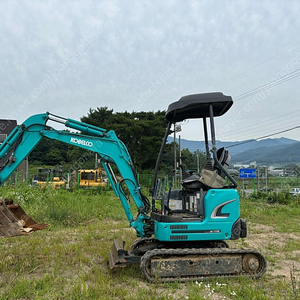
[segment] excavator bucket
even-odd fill
[[[49,226],[48,224],[42,224],[44,223],[39,224],[33,220],[30,216],[26,214],[19,204],[15,204],[12,199],[0,199],[0,237],[11,237],[16,236],[27,235],[32,232],[43,229]]]

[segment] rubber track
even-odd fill
[[[231,278],[242,276],[257,278],[261,277],[265,273],[266,269],[266,261],[264,257],[258,252],[254,250],[248,249],[209,248],[201,249],[155,249],[147,252],[142,256],[140,264],[140,268],[142,272],[145,276],[148,281],[153,282],[182,282],[198,280],[203,280],[214,277]],[[185,257],[191,255],[205,255],[215,257],[223,254],[227,255],[230,254],[240,254],[241,257],[247,254],[252,254],[258,257],[259,262],[259,266],[256,273],[248,273],[244,270],[239,274],[226,274],[210,275],[202,274],[190,276],[173,277],[160,277],[154,276],[148,272],[147,267],[148,263],[150,263],[152,258],[159,256],[172,257],[176,257],[180,258]]]

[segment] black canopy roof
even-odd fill
[[[231,96],[226,96],[219,92],[214,92],[212,93],[206,93],[189,95],[182,97],[177,101],[170,104],[166,113],[166,119],[173,122],[173,123],[182,121],[186,119],[199,118],[204,118],[209,117],[209,105],[212,104],[214,116],[220,116],[224,114],[229,110],[233,103]]]

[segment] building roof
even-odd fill
[[[0,119],[0,146],[6,138],[10,133],[17,125],[17,121],[15,120]],[[0,159],[0,167],[2,166],[5,161],[5,159]]]
[[[0,119],[0,134],[6,134],[8,135],[17,125],[17,121],[15,120]]]

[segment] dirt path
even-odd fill
[[[300,278],[300,248],[291,250],[290,252],[288,244],[293,244],[294,241],[299,244],[300,238],[300,234],[288,233],[279,233],[275,231],[273,227],[260,224],[250,224],[250,229],[247,237],[244,242],[238,241],[236,243],[230,242],[230,247],[238,247],[241,243],[243,248],[249,248],[257,250],[263,254],[268,261],[267,270],[267,274],[278,277],[291,278],[291,275]]]

